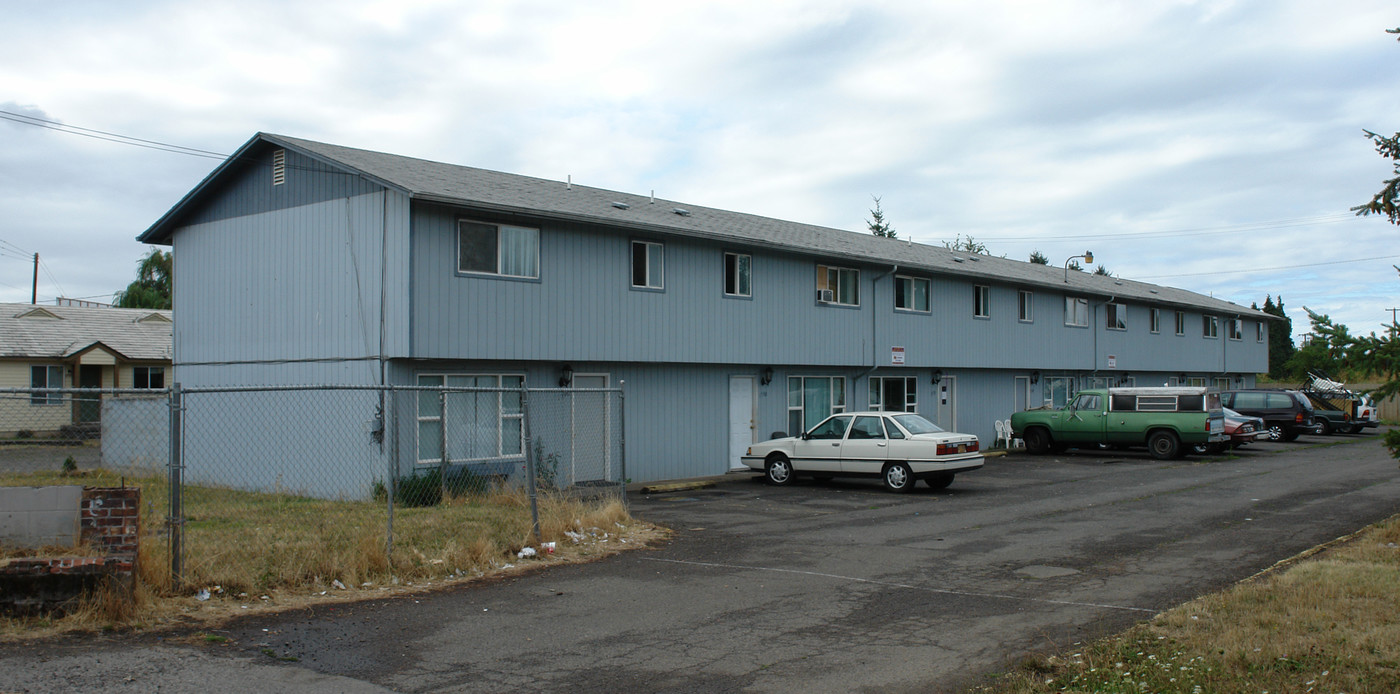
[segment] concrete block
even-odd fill
[[[52,545],[63,546],[77,545],[79,537],[79,507],[83,489],[78,486],[47,486],[43,487],[0,487],[0,542],[10,546],[35,547]]]

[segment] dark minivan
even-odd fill
[[[1247,390],[1221,391],[1221,405],[1243,414],[1263,419],[1273,441],[1292,441],[1301,434],[1314,431],[1314,410],[1308,398],[1298,391],[1277,389],[1253,389]]]

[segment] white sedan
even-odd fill
[[[763,472],[767,481],[775,485],[788,485],[800,474],[821,480],[837,476],[880,477],[888,490],[909,492],[919,478],[935,489],[945,488],[953,481],[955,473],[983,468],[984,460],[977,436],[945,431],[917,414],[889,412],[856,412],[832,415],[800,436],[779,438],[753,445],[741,459],[746,466]]]

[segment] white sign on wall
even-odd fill
[[[1107,355],[1107,368],[1112,369],[1116,369],[1116,355]]]
[[[891,365],[901,365],[905,364],[905,348],[901,346],[891,347]]]

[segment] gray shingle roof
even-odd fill
[[[100,308],[0,303],[0,358],[27,358],[62,359],[70,357],[99,342],[129,360],[171,360],[173,324],[169,310]]]
[[[303,152],[336,166],[347,168],[419,200],[529,215],[538,218],[591,222],[656,233],[708,239],[739,246],[774,249],[852,263],[898,266],[905,273],[933,273],[1072,294],[1111,297],[1133,303],[1195,309],[1227,316],[1240,315],[1268,319],[1275,317],[1234,303],[1180,289],[1071,270],[1067,283],[1063,266],[1046,266],[847,231],[579,185],[340,146],[260,132],[234,158],[261,141]],[[218,170],[140,238],[146,241],[162,241],[174,230],[164,226],[218,174]]]

